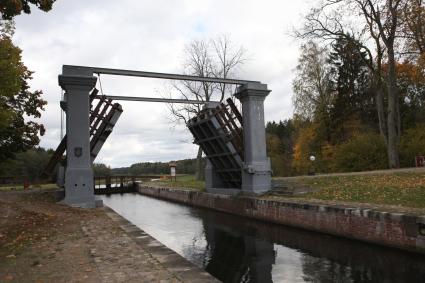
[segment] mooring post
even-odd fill
[[[248,193],[253,193],[258,194],[263,193],[271,189],[271,169],[270,160],[267,156],[266,149],[266,140],[264,114],[264,101],[266,97],[270,92],[267,88],[267,84],[255,83],[248,83],[238,88],[235,95],[242,103],[243,130],[244,152],[244,161],[242,171],[242,191]]]
[[[105,181],[105,185],[106,189],[111,189],[111,178],[110,176],[106,176]]]
[[[58,187],[63,188],[65,185],[65,166],[61,163],[63,162],[59,162],[58,167],[56,183]]]
[[[96,206],[94,192],[93,173],[90,156],[89,112],[90,110],[89,93],[95,86],[97,78],[93,76],[92,70],[89,68],[69,66],[63,66],[62,75],[59,75],[59,84],[65,91],[66,112],[67,156],[67,164],[65,176],[65,198],[63,202],[69,205],[80,207],[90,208]]]

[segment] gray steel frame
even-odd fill
[[[259,81],[255,81],[234,79],[228,79],[208,77],[204,77],[185,75],[180,74],[162,73],[143,71],[116,69],[84,66],[64,65],[65,68],[83,69],[87,72],[100,75],[100,74],[111,75],[126,76],[150,78],[177,80],[189,81],[208,82],[214,83],[227,84],[242,85],[250,83],[260,83]],[[158,98],[142,97],[121,96],[105,95],[103,97],[114,100],[130,101],[153,102],[172,103],[195,104],[206,104],[211,102],[195,100],[177,99]]]
[[[207,185],[207,191],[214,192],[214,188],[220,188],[220,181],[225,182],[228,188],[238,188],[247,193],[262,193],[271,189],[271,172],[270,161],[267,157],[266,151],[264,117],[264,100],[270,91],[265,84],[256,81],[202,77],[173,74],[91,67],[64,65],[59,80],[59,84],[65,91],[67,114],[67,145],[67,161],[65,179],[65,196],[64,203],[82,207],[94,207],[96,203],[94,196],[93,171],[90,151],[93,149],[90,143],[91,128],[99,123],[90,118],[90,92],[94,89],[97,79],[93,74],[99,74],[191,81],[239,85],[234,96],[241,101],[243,114],[236,117],[240,122],[243,116],[243,136],[236,132],[235,136],[243,138],[243,150],[237,150],[227,134],[235,126],[228,119],[229,113],[224,113],[223,121],[216,117],[207,121],[202,118],[195,122],[191,130],[197,138],[204,146],[207,153],[211,158],[211,162],[206,164],[208,168],[212,162],[214,168],[206,170],[213,178]],[[106,96],[102,100],[110,104],[112,99],[137,101],[179,103],[205,103],[207,108],[215,104],[189,100],[169,99],[159,98]],[[106,111],[100,107],[92,110],[97,114],[98,110],[102,116]],[[223,123],[230,126],[223,128]]]
[[[144,97],[123,96],[104,95],[100,97],[104,97],[113,100],[130,101],[151,102],[173,103],[192,104],[205,104],[213,102],[211,101],[201,101],[197,100],[177,99],[158,98]]]
[[[143,71],[128,70],[107,68],[96,67],[82,66],[68,65],[64,65],[65,68],[72,68],[85,69],[95,74],[115,75],[124,76],[142,77],[149,78],[167,79],[172,80],[194,81],[205,82],[218,83],[229,84],[242,85],[250,83],[261,83],[258,81],[245,80],[235,79],[225,79],[221,78],[205,77],[186,75],[179,74],[163,73]]]

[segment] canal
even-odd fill
[[[344,239],[331,236],[253,220],[214,211],[186,206],[152,198],[134,193],[119,195],[101,196],[105,204],[134,224],[185,258],[224,282],[421,282],[425,282],[425,256]]]

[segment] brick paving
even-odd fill
[[[91,219],[87,221],[82,220],[82,230],[87,239],[90,256],[94,262],[96,268],[101,276],[103,282],[182,282],[174,276],[173,273],[164,268],[158,261],[136,243],[118,226],[108,219],[99,223],[98,219]]]

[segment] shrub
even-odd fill
[[[306,174],[311,168],[312,164],[309,159],[310,155],[314,155],[317,157],[320,153],[320,145],[318,141],[317,132],[317,124],[313,124],[304,127],[299,130],[294,146],[293,159],[292,165],[294,169],[297,174]]]
[[[384,169],[388,167],[387,154],[385,144],[381,136],[374,133],[363,133],[354,137],[347,142],[339,145],[335,147],[334,164],[335,171],[345,172]]]
[[[421,124],[413,128],[406,130],[404,134],[402,135],[400,145],[400,162],[402,167],[411,167],[415,166],[415,156],[420,155],[425,155],[425,124]]]

